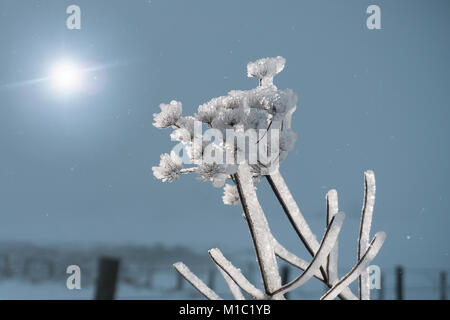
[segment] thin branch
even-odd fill
[[[285,261],[295,267],[303,271],[308,267],[308,263],[294,254],[290,252],[286,249],[274,239],[275,242],[274,247],[276,255],[281,259]],[[349,288],[345,288],[339,295],[340,298],[344,300],[358,300],[358,298]],[[321,281],[330,288],[334,286],[324,280],[321,273],[318,272],[313,276],[317,279]]]
[[[223,299],[219,296],[200,279],[193,273],[190,270],[185,264],[181,262],[178,262],[173,265],[177,272],[182,276],[196,289],[203,295],[208,299],[213,300],[221,300]]]
[[[309,264],[308,262],[300,258],[294,254],[289,251],[283,246],[273,237],[273,239],[275,254],[281,259],[285,261],[295,267],[303,271],[306,270]],[[320,272],[318,272],[315,276],[318,280],[323,281],[325,281],[324,280]]]
[[[314,256],[318,249],[319,245],[315,235],[312,232],[308,224],[302,214],[297,204],[279,171],[277,170],[270,175],[266,176],[269,183],[290,221],[296,232],[311,255]]]
[[[326,270],[328,276],[328,280],[327,287],[331,288],[339,281],[338,268],[338,258],[339,242],[338,238],[334,247],[331,251],[328,257],[327,261]],[[327,219],[327,226],[330,223],[333,216],[338,213],[338,195],[336,190],[332,189],[327,193],[326,197]],[[358,297],[352,293],[352,292],[347,286],[339,295],[341,299],[354,300],[358,300]]]
[[[370,233],[371,226],[374,206],[375,202],[375,191],[376,193],[375,177],[373,171],[368,170],[364,174],[364,198],[360,228],[359,238],[358,245],[358,260],[360,260],[363,254],[367,249],[369,245]],[[369,275],[367,271],[363,271],[359,278],[359,292],[361,300],[370,300]]]
[[[328,291],[325,295],[321,297],[321,300],[332,300],[336,298],[342,290],[350,285],[353,281],[357,279],[360,274],[366,271],[370,263],[375,257],[378,253],[382,246],[385,240],[386,236],[385,232],[378,232],[374,237],[365,253],[355,266],[340,280],[336,284],[335,286]]]
[[[264,138],[271,126],[273,122],[273,119],[271,119],[271,120],[263,135],[257,142],[258,145],[260,141]]]
[[[338,273],[338,240],[337,238],[335,245],[331,251],[327,259],[326,269],[328,277],[328,281],[332,286],[339,280]],[[328,227],[333,218],[338,212],[338,195],[336,190],[333,189],[328,192],[326,196],[327,212],[327,225]]]
[[[283,294],[301,286],[314,276],[320,270],[320,266],[324,264],[338,237],[345,217],[345,214],[341,212],[335,215],[326,231],[322,241],[318,249],[316,254],[313,258],[307,269],[298,277],[296,279],[285,285],[275,292]]]
[[[246,300],[240,289],[240,288],[234,281],[220,266],[216,265],[218,269],[225,281],[233,296],[235,300]]]
[[[189,168],[184,168],[180,170],[181,175],[182,174],[186,174],[196,172],[194,171],[198,168],[196,167],[193,167]]]
[[[219,267],[243,290],[252,296],[257,299],[267,299],[268,297],[266,294],[257,288],[247,280],[240,270],[233,266],[231,262],[225,258],[219,249],[210,249],[209,253],[212,259],[218,267]]]
[[[302,214],[297,204],[285,182],[280,172],[278,170],[267,176],[266,177],[271,187],[278,199],[284,211],[295,231],[302,241],[309,253],[313,256],[315,255],[319,244],[316,238]],[[350,299],[352,300],[356,297],[348,287],[339,295],[341,299]],[[324,282],[327,286],[332,287],[332,284],[328,283],[328,278],[326,270],[321,265],[320,270]]]

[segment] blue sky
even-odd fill
[[[98,243],[185,244],[202,250],[217,246],[235,250],[252,246],[239,208],[221,204],[221,190],[187,176],[172,184],[162,184],[151,175],[151,167],[158,163],[160,154],[171,149],[170,134],[152,127],[152,114],[158,111],[159,104],[175,99],[183,102],[184,114],[193,114],[199,105],[232,89],[248,89],[256,86],[256,81],[246,77],[246,63],[262,57],[281,55],[287,59],[286,69],[274,79],[278,88],[290,88],[299,94],[299,105],[292,124],[300,140],[282,165],[282,173],[316,234],[322,236],[325,218],[324,196],[330,187],[338,189],[341,209],[347,213],[341,248],[343,263],[349,266],[356,257],[356,244],[363,193],[363,171],[373,168],[378,182],[373,231],[385,230],[389,237],[376,263],[386,266],[401,264],[418,267],[450,267],[449,248],[449,153],[448,148],[450,100],[449,22],[447,1],[168,1],[21,1],[3,0],[0,4],[0,37],[2,44],[0,55],[0,239],[57,244],[71,243],[87,245]],[[66,56],[84,65],[105,67],[92,73],[98,84],[93,91],[63,97],[43,83],[14,86],[9,85],[47,76],[52,63]],[[275,234],[292,250],[303,251],[267,184],[263,182],[258,189],[261,201]],[[82,30],[67,30],[65,8],[71,4],[78,4],[82,11]],[[365,9],[371,4],[379,4],[382,15],[382,30],[367,30]]]

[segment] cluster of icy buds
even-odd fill
[[[297,96],[291,89],[279,90],[273,83],[273,77],[284,69],[285,59],[281,57],[275,58],[266,58],[251,62],[247,66],[248,76],[259,79],[259,86],[254,89],[244,91],[238,90],[231,91],[225,96],[217,97],[199,106],[197,113],[193,116],[182,116],[182,107],[181,102],[173,101],[168,104],[160,104],[161,112],[154,114],[154,126],[158,128],[173,128],[171,139],[179,142],[170,154],[162,154],[159,167],[153,167],[153,174],[159,179],[171,182],[183,173],[195,172],[201,181],[211,181],[215,187],[222,187],[228,178],[236,172],[239,165],[245,162],[251,166],[255,183],[259,181],[262,175],[269,174],[271,170],[276,169],[278,165],[294,147],[297,137],[291,128],[291,121],[292,115],[296,108]],[[237,204],[236,191],[229,186],[225,188],[224,202],[228,204]],[[182,164],[194,165],[183,170]]]

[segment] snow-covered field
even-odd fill
[[[120,278],[116,292],[116,299],[203,299],[203,297],[187,283],[183,281],[180,288],[179,277],[171,264],[180,257],[203,281],[209,285],[224,299],[230,299],[231,295],[221,276],[208,259],[200,260],[203,256],[194,253],[185,248],[174,249],[161,247],[136,248],[132,247],[101,249],[74,250],[73,248],[63,248],[59,249],[43,248],[26,245],[8,244],[0,247],[0,299],[93,299],[95,295],[95,280],[98,273],[98,257],[102,254],[114,254],[121,257]],[[423,269],[405,268],[405,299],[439,299],[439,269]],[[232,252],[230,256],[252,283],[261,288],[262,284],[254,257],[251,252],[245,250]],[[319,299],[325,292],[325,286],[320,282],[313,279],[303,287],[296,289],[289,295],[289,299]],[[69,290],[66,286],[66,267],[71,264],[79,264],[81,268],[81,290]],[[383,268],[384,299],[395,299],[395,268]],[[380,290],[372,290],[372,299],[379,299]],[[291,269],[289,280],[298,275],[296,269]],[[339,270],[341,275],[349,270],[348,266]],[[354,282],[351,287],[354,292],[358,292]]]
[[[94,286],[87,286],[83,287],[79,290],[69,290],[64,283],[51,281],[34,284],[28,281],[16,280],[8,280],[0,282],[0,300],[7,300],[23,299],[28,300],[45,300],[49,299],[66,300],[79,300],[77,299],[89,300],[93,299],[95,294],[95,290]],[[160,289],[138,288],[126,284],[120,283],[117,289],[116,296],[117,299],[150,299],[198,299],[202,297],[190,288],[187,287],[180,291],[170,289],[158,288]]]
[[[17,280],[5,280],[0,282],[0,300],[12,300],[16,299],[35,300],[40,300],[53,299],[64,300],[93,299],[95,291],[94,286],[87,286],[83,287],[79,290],[68,290],[64,283],[60,283],[52,281],[35,284],[27,281]],[[137,300],[141,300],[190,299],[205,299],[187,284],[182,290],[176,290],[172,288],[137,288],[126,284],[120,283],[117,289],[116,298],[126,300],[130,299]],[[405,299],[439,299],[439,294],[437,288],[429,287],[414,287],[407,291],[405,295]],[[323,292],[317,287],[298,291],[293,293],[290,297],[292,299],[317,299]],[[217,290],[220,296],[226,299],[231,298],[225,287],[220,283]],[[389,287],[386,291],[385,295],[385,299],[395,299],[393,287]],[[378,299],[379,295],[378,290],[372,290],[372,299]]]

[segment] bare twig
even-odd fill
[[[342,279],[337,282],[335,286],[328,291],[325,295],[321,297],[321,300],[332,300],[336,298],[340,292],[354,281],[361,273],[366,271],[370,263],[375,257],[378,253],[382,246],[385,240],[386,236],[385,232],[378,232],[374,237],[365,253],[355,266],[351,270],[350,272],[345,275]]]
[[[296,232],[311,255],[314,256],[318,249],[319,244],[316,238],[302,214],[297,204],[278,169],[270,175],[266,176],[274,192],[283,208]]]
[[[333,217],[320,245],[315,256],[313,258],[307,269],[298,277],[296,279],[285,285],[275,292],[283,294],[292,290],[304,284],[316,274],[319,270],[321,265],[325,263],[327,258],[335,243],[341,229],[345,215],[344,213],[338,213]]]
[[[247,280],[240,270],[233,266],[231,262],[225,258],[219,249],[210,249],[209,253],[212,259],[215,263],[218,266],[225,272],[226,272],[231,279],[243,290],[249,294],[257,299],[267,299],[268,297],[266,294],[257,288]]]
[[[189,168],[184,168],[180,170],[180,173],[183,174],[187,174],[195,172],[195,170],[198,168],[196,167],[193,167]]]
[[[327,285],[331,288],[337,283],[339,279],[338,272],[338,257],[339,239],[337,239],[335,245],[328,256],[326,270],[328,277],[328,281]],[[331,220],[338,212],[338,195],[336,190],[333,189],[328,192],[326,196],[327,210],[327,226],[331,221]],[[342,299],[352,300],[356,300],[359,298],[353,294],[351,290],[347,287],[339,294]]]
[[[338,240],[337,238],[335,245],[331,251],[328,257],[327,262],[327,270],[328,280],[331,285],[333,285],[339,280],[338,273]],[[328,192],[326,196],[327,212],[327,227],[330,224],[332,219],[338,212],[338,198],[337,191],[333,189]]]
[[[376,192],[375,177],[373,171],[365,171],[364,178],[364,201],[363,205],[358,245],[358,260],[361,260],[363,254],[367,249],[369,245],[370,233],[373,212],[375,201],[375,190]],[[359,292],[361,300],[370,300],[369,276],[368,271],[362,271],[359,280]]]
[[[309,253],[313,256],[315,255],[319,244],[316,238],[302,214],[297,204],[283,178],[280,172],[276,170],[266,177],[270,185],[295,231],[302,241]],[[339,295],[341,299],[348,300],[354,300],[356,297],[348,287]],[[328,276],[325,268],[321,265],[320,271],[324,283],[330,288],[334,285],[328,282]]]
[[[233,296],[235,300],[246,300],[239,287],[234,281],[220,266],[216,265],[218,269],[225,281]]]
[[[275,254],[281,259],[285,261],[295,267],[303,271],[306,270],[309,264],[308,262],[300,258],[296,255],[287,250],[284,246],[282,246],[273,236],[273,239]],[[318,280],[324,281],[324,280],[320,272],[318,272],[315,276]]]
[[[207,298],[211,300],[221,300],[223,299],[219,296],[200,279],[193,273],[190,270],[185,264],[181,262],[178,262],[173,265],[177,272],[182,276],[196,289],[203,295]]]

